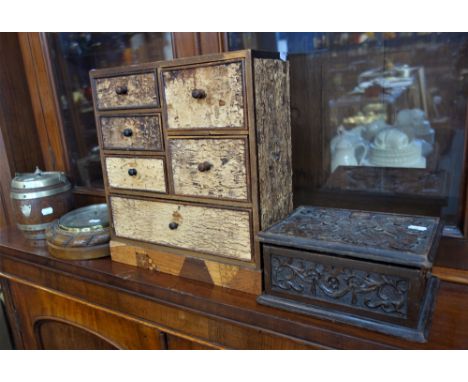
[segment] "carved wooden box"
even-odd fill
[[[279,59],[277,54],[240,51],[124,67],[90,71],[107,199],[111,211],[112,229],[111,253],[113,260],[145,268],[174,274],[260,295],[262,282],[260,245],[254,238],[256,233],[288,215],[292,209],[292,183],[288,63]]]
[[[426,340],[437,279],[431,275],[431,268],[440,237],[442,226],[438,218],[380,213],[316,207],[299,207],[288,217],[258,234],[263,246],[265,292],[257,299],[260,303],[359,326],[421,342]]]

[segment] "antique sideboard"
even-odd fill
[[[8,228],[0,231],[0,277],[15,345],[19,349],[276,349],[449,349],[468,349],[468,288],[466,272],[460,270],[458,276],[452,272],[448,273],[444,263],[459,248],[456,240],[444,239],[433,271],[441,280],[427,343],[416,343],[343,324],[318,319],[257,304],[255,295],[211,285],[201,282],[112,262],[109,258],[84,261],[66,261],[51,257],[46,249],[34,247],[27,243],[16,228]]]

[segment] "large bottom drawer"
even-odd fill
[[[110,197],[114,230],[117,237],[137,240],[227,257],[250,261],[252,256],[251,235],[251,213],[246,210],[234,210],[216,207],[201,206],[155,200],[144,200],[113,196]]]

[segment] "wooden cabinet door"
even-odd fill
[[[10,281],[11,300],[15,303],[23,345],[27,349],[161,349],[165,347],[164,334],[150,325],[94,305],[70,298],[61,294]]]

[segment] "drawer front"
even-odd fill
[[[161,130],[160,115],[153,115],[151,116],[113,117],[100,117],[101,127],[104,149],[146,150],[163,151],[163,140]]]
[[[207,197],[244,200],[248,199],[247,172],[246,168],[247,140],[242,138],[226,138],[222,139],[170,139],[169,146],[171,155],[172,171],[174,190],[176,194]]]
[[[233,210],[203,206],[198,206],[156,201],[141,200],[112,196],[111,203],[113,222],[116,236],[174,247],[244,260],[251,260],[251,244],[250,215],[249,211]]]
[[[242,62],[235,62],[202,67],[167,70],[162,73],[167,116],[167,125],[169,129],[206,128],[244,128],[244,104]]]
[[[159,104],[157,95],[156,76],[155,72],[147,73],[122,76],[96,79],[96,92],[97,106],[99,110],[110,109],[127,108],[150,107],[155,107]]]
[[[138,190],[158,192],[166,193],[166,185],[163,159],[155,158],[136,158],[114,157],[105,157],[106,170],[109,184],[110,187],[134,190]]]

